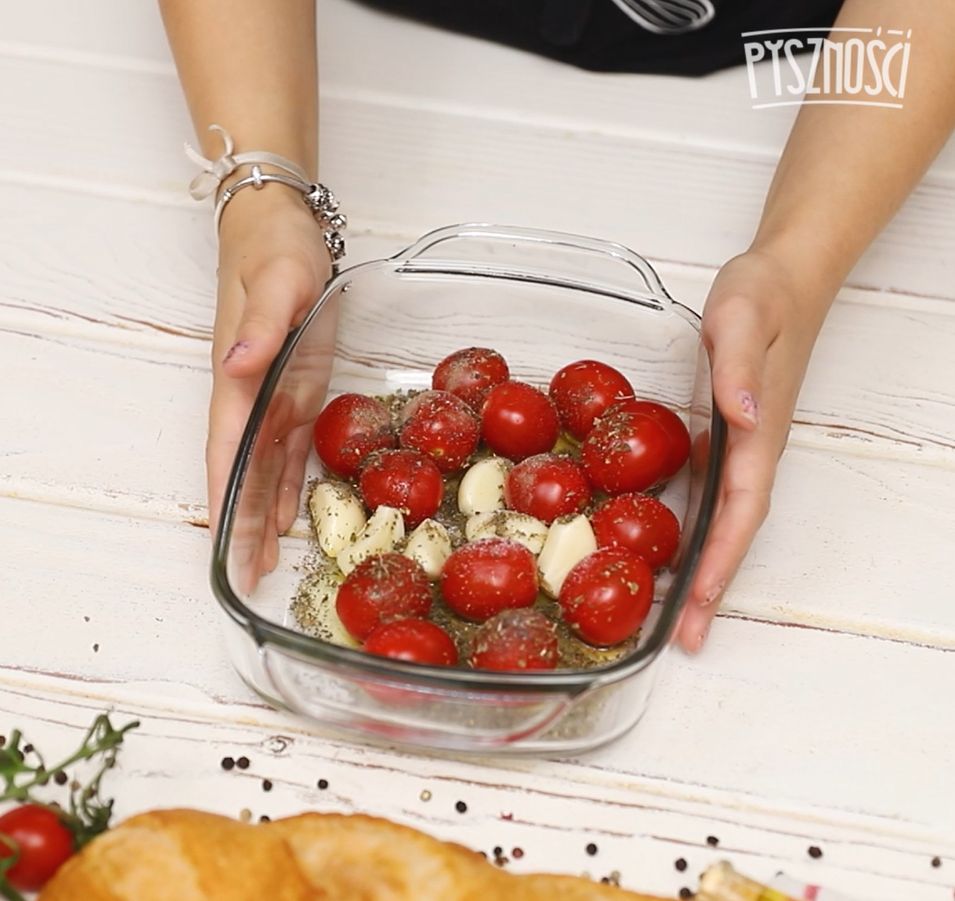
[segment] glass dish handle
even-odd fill
[[[472,263],[476,272],[505,269],[512,274],[524,272],[531,278],[544,271],[551,274],[562,269],[561,260],[565,261],[569,273],[579,280],[583,269],[591,286],[617,292],[621,290],[655,298],[666,306],[672,299],[653,267],[645,258],[622,244],[558,231],[477,223],[469,223],[444,227],[425,234],[413,244],[393,256],[392,261],[406,264],[409,270],[432,267],[444,259],[454,259],[459,270],[462,259]]]

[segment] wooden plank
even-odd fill
[[[950,835],[955,786],[943,781],[929,789],[955,738],[955,723],[946,694],[931,688],[945,683],[951,668],[951,653],[910,644],[726,617],[718,622],[705,652],[695,659],[674,651],[658,680],[657,694],[639,728],[616,743],[575,761],[601,785],[626,786],[648,780],[667,782],[689,796],[713,790],[900,819],[937,837]],[[29,605],[29,616],[10,616],[0,636],[0,659],[9,679],[17,672],[53,675],[76,684],[73,691],[120,704],[146,696],[181,710],[184,703],[223,703],[222,719],[261,721],[262,707],[228,667],[220,637],[223,620],[207,589],[208,540],[202,529],[6,499],[0,501],[0,546],[3,555],[4,597]],[[824,599],[837,606],[840,590],[832,587]]]
[[[573,120],[536,121],[532,117],[457,107],[331,88],[323,98],[322,174],[346,201],[353,222],[385,231],[420,231],[449,222],[465,220],[504,221],[610,236],[657,258],[716,265],[747,245],[772,173],[773,158],[688,140],[575,126]],[[0,101],[7,112],[8,135],[2,178],[6,181],[180,204],[191,172],[175,136],[189,137],[190,128],[177,84],[171,75],[131,69],[120,79],[112,69],[16,56],[0,57]],[[948,251],[955,224],[954,181],[928,179],[853,274],[852,283],[950,298],[954,264]],[[32,86],[28,93],[14,87],[25,82]]]
[[[323,0],[319,11],[321,76],[324,89],[337,95],[390,97],[399,102],[459,110],[466,108],[490,117],[565,123],[606,133],[627,133],[725,148],[746,156],[773,158],[781,147],[796,112],[794,108],[752,111],[746,69],[740,66],[702,79],[591,73],[470,37],[437,30],[402,18],[385,15],[350,0]],[[5,25],[0,53],[25,57],[69,60],[76,64],[172,71],[172,63],[156,4],[143,3],[132,8],[123,0],[90,0],[80,9],[59,0],[52,16],[48,4],[23,9]],[[950,144],[930,176],[944,180],[955,174],[955,144]],[[388,59],[387,81],[367,60]],[[771,78],[770,65],[756,66],[759,85]],[[727,131],[728,118],[733,117],[732,132]]]
[[[116,723],[137,717],[142,723],[127,739],[118,768],[110,773],[104,788],[116,798],[117,819],[154,807],[192,806],[236,817],[245,809],[255,822],[264,813],[274,818],[307,810],[372,813],[487,852],[500,845],[512,871],[588,872],[594,879],[618,870],[629,887],[672,896],[696,879],[696,872],[717,859],[730,859],[754,875],[770,879],[780,868],[872,900],[938,901],[946,896],[946,875],[928,866],[931,857],[952,847],[946,839],[909,823],[845,813],[836,809],[763,802],[646,779],[624,780],[583,768],[547,762],[445,760],[346,745],[307,733],[299,722],[273,713],[235,722],[228,708],[193,704],[169,707],[148,698],[102,696],[95,687],[79,693],[61,680],[4,675],[0,711],[5,727],[19,726],[52,757],[68,751],[97,711],[109,702]],[[248,770],[222,771],[221,757],[246,755],[252,762]],[[805,856],[808,842],[824,846],[824,860],[814,863]],[[689,871],[681,875],[672,865],[677,856],[689,861]],[[718,850],[707,847],[704,837],[716,833],[722,840]],[[599,853],[591,858],[583,849],[593,840]],[[466,814],[453,809],[457,800],[466,800]],[[260,785],[265,777],[274,788],[266,795]],[[512,856],[514,846],[524,851],[520,860]],[[317,779],[327,780],[327,789],[317,789]]]
[[[168,362],[170,353],[184,365],[206,368],[213,311],[215,250],[203,210],[180,210],[116,199],[108,200],[9,185],[0,190],[0,239],[8,261],[0,297],[0,325],[13,331],[58,336],[67,343],[105,342],[121,355],[134,346],[145,361]],[[862,303],[837,303],[823,332],[795,416],[794,444],[950,465],[955,458],[955,409],[948,391],[951,349],[955,344],[955,307],[945,302],[913,302],[901,296],[888,305],[883,296],[865,294]],[[664,264],[659,269],[672,294],[700,311],[712,270]],[[17,358],[28,383],[50,383],[51,415],[60,416],[59,405],[64,402],[75,408],[75,399],[60,398],[63,388],[45,364],[49,354],[23,350]],[[350,263],[391,254],[409,241],[366,233],[350,239]],[[375,329],[397,326],[374,319],[346,322],[352,346]],[[189,416],[197,415],[206,388],[195,387]],[[115,403],[130,403],[123,380],[110,389],[120,394]],[[158,373],[146,367],[144,379],[161,392]],[[108,367],[97,376],[105,385],[111,382]],[[860,300],[860,292],[846,291],[847,299]],[[23,411],[33,418],[32,400]],[[866,303],[873,295],[883,305]],[[586,351],[600,355],[599,345]],[[85,367],[78,356],[73,365]]]

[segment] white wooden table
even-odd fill
[[[608,748],[573,760],[461,760],[366,748],[336,740],[260,704],[226,664],[208,580],[202,461],[215,264],[209,213],[184,199],[190,171],[179,150],[190,129],[156,12],[147,0],[47,0],[8,12],[0,36],[0,704],[0,732],[20,725],[37,744],[66,749],[101,708],[142,720],[109,784],[121,816],[153,806],[188,804],[229,814],[280,815],[308,808],[364,811],[388,816],[478,848],[524,849],[511,868],[623,874],[625,885],[673,895],[715,857],[727,856],[758,877],[783,869],[870,901],[943,901],[955,885],[955,712],[950,696],[955,664],[955,264],[955,145],[950,145],[907,206],[853,274],[826,326],[799,405],[771,516],[730,596],[704,653],[694,660],[673,652],[649,714],[636,731]],[[741,70],[700,81],[589,75],[512,51],[377,16],[344,0],[323,0],[322,173],[348,203],[353,259],[384,254],[427,228],[465,219],[562,228],[621,240],[655,260],[673,294],[699,306],[715,267],[746,244],[794,111],[751,111]],[[248,771],[222,771],[224,755],[250,757]]]

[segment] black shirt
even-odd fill
[[[826,28],[832,25],[843,0],[711,0],[716,12],[711,21],[699,29],[681,34],[659,34],[648,30],[621,10],[613,0],[359,0],[367,5],[423,20],[438,26],[494,40],[592,70],[692,75],[701,75],[744,62],[744,39],[740,32],[769,29]]]

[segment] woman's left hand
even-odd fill
[[[786,445],[794,407],[816,337],[827,306],[769,252],[752,249],[725,263],[712,285],[703,314],[703,341],[711,357],[714,397],[729,426],[721,489],[717,510],[676,636],[687,651],[696,652],[702,647],[725,592],[768,513],[778,461]]]

